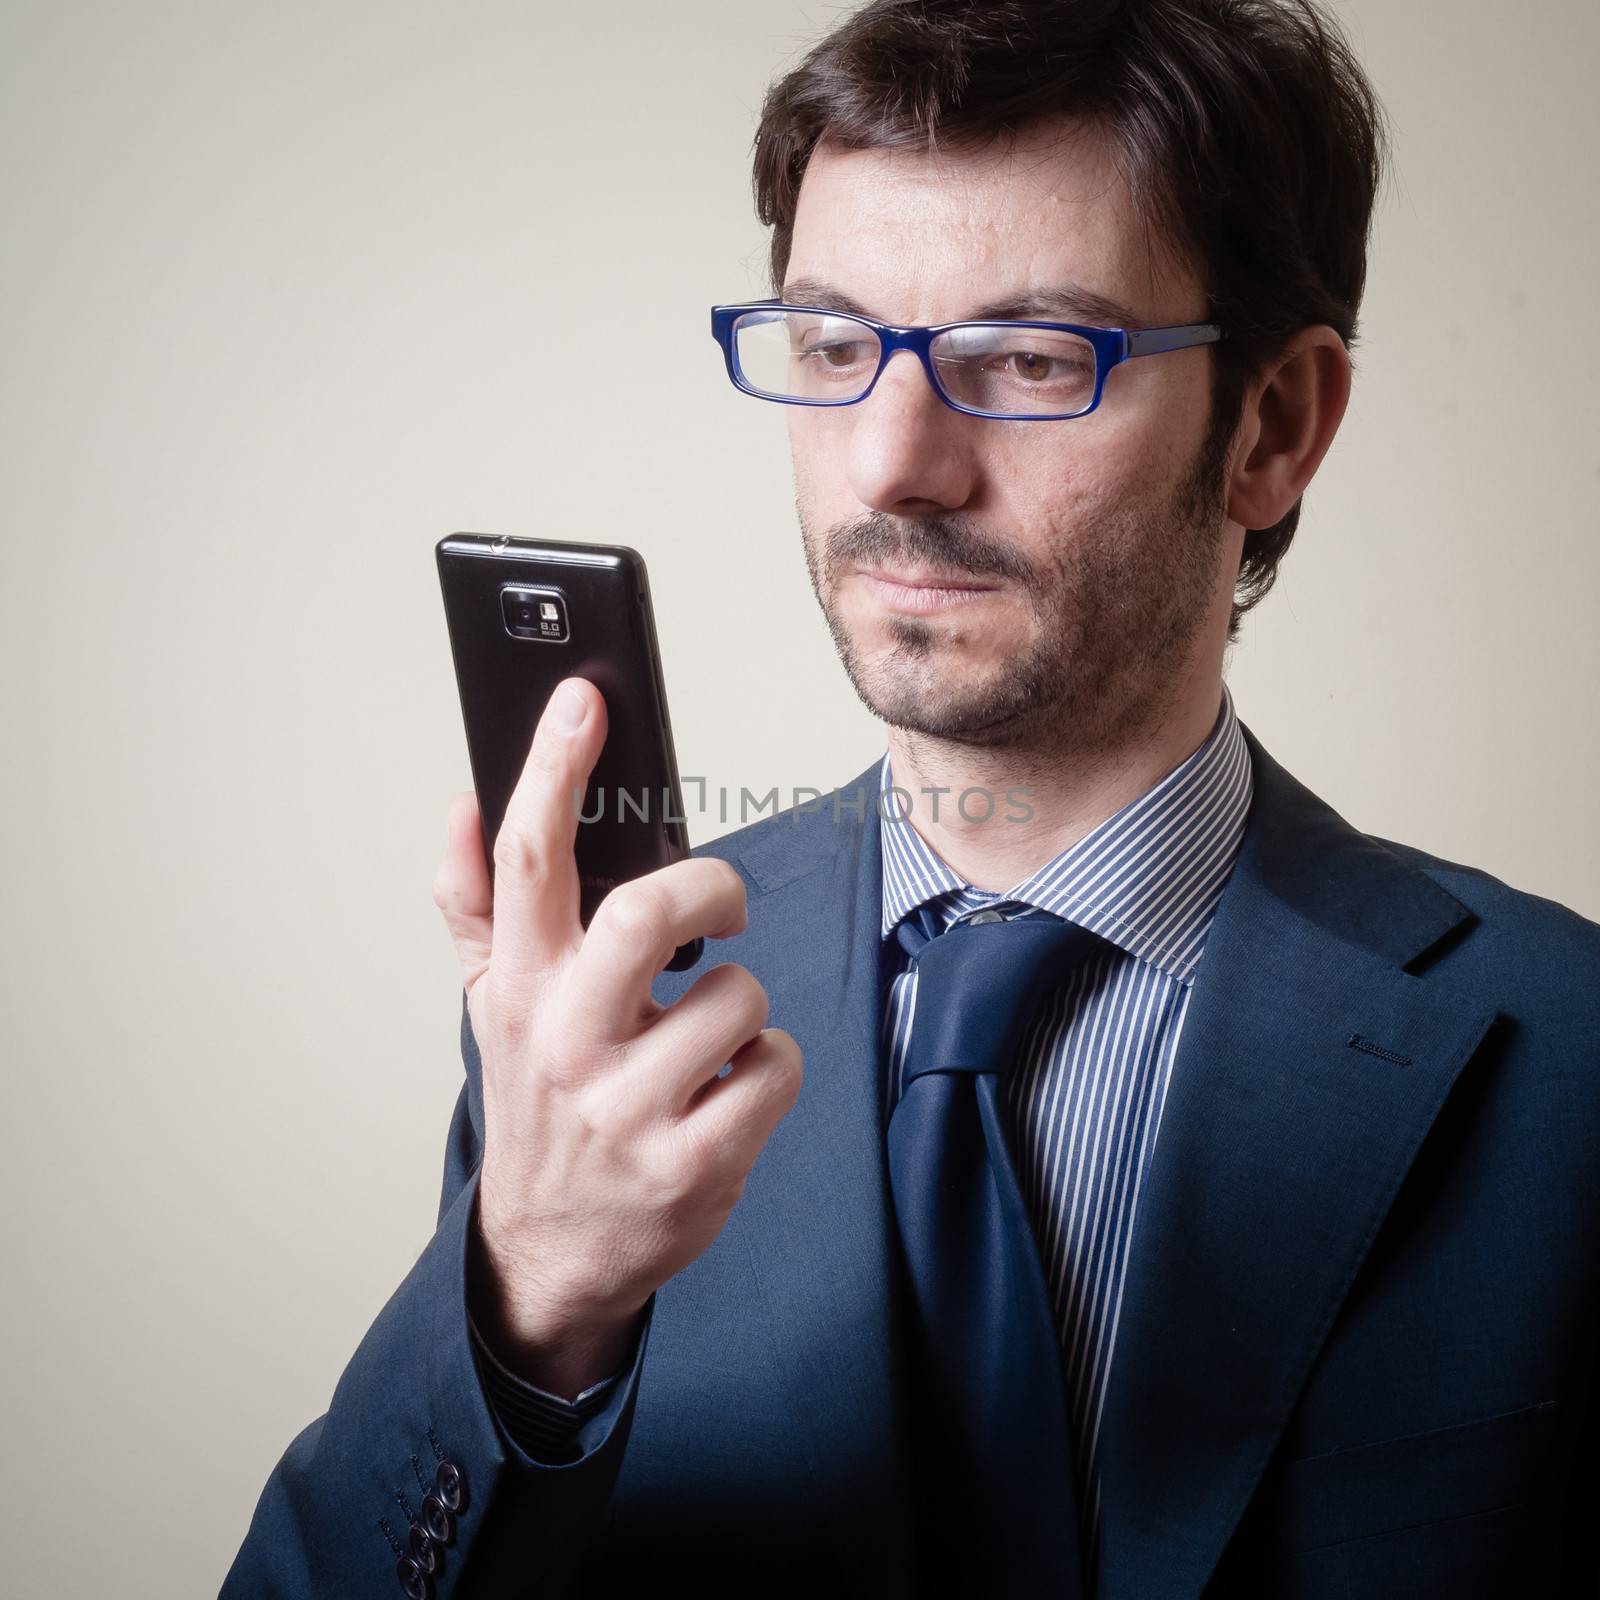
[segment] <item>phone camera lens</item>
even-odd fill
[[[566,645],[569,636],[564,600],[558,592],[507,585],[500,592],[499,602],[502,622],[509,635],[518,639]]]

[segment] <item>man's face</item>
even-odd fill
[[[811,580],[848,674],[863,702],[889,725],[962,744],[1078,751],[1112,750],[1154,725],[1211,652],[1218,663],[1244,530],[1225,519],[1225,459],[1200,459],[1210,417],[1210,354],[1201,347],[1126,362],[1111,373],[1099,409],[1085,417],[1051,422],[972,418],[944,406],[913,355],[897,353],[866,400],[844,408],[787,407],[800,521]],[[1139,326],[1209,320],[1201,282],[1152,256],[1127,191],[1091,130],[1064,141],[1058,128],[978,156],[817,148],[801,185],[785,286],[807,279],[837,287],[879,320],[901,325],[962,320],[983,304],[1035,289],[1077,285],[1124,303]],[[986,585],[943,601],[873,580],[868,569],[922,579],[932,575]],[[784,287],[784,300],[817,303]]]

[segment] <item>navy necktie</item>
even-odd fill
[[[1043,996],[1099,941],[1089,930],[1040,911],[1015,920],[957,923],[938,935],[931,913],[924,908],[897,930],[917,969],[915,1006],[902,1086],[887,1132],[890,1183],[910,1280],[917,1392],[927,1525],[924,1552],[972,1594],[1068,1597],[1081,1593],[1082,1576],[1070,1425],[1051,1299],[1010,1150],[997,1079],[1008,1070]]]

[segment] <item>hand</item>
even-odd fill
[[[669,1008],[653,1000],[650,985],[678,947],[697,936],[726,939],[748,926],[743,879],[717,858],[687,858],[614,887],[582,928],[575,848],[578,806],[607,734],[604,699],[587,679],[568,678],[547,704],[494,847],[493,886],[486,866],[476,796],[467,790],[450,802],[447,851],[433,887],[459,957],[472,1029],[482,1058],[485,1134],[475,1242],[483,1299],[473,1316],[506,1365],[557,1394],[573,1394],[617,1369],[639,1312],[658,1287],[705,1251],[722,1229],[773,1129],[796,1101],[803,1075],[800,1048],[786,1031],[766,1027],[768,996],[749,970],[729,962],[708,970]]]

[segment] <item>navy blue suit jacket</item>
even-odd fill
[[[1451,1596],[1593,1592],[1600,1189],[1600,926],[1476,870],[1358,832],[1275,762],[1245,728],[1256,783],[1247,831],[1200,964],[1134,1236],[1102,1428],[1101,1600]],[[654,1295],[628,1370],[570,1466],[533,1464],[500,1433],[475,1372],[465,1315],[464,1260],[482,1146],[481,1062],[464,1017],[465,1082],[449,1132],[438,1229],[349,1362],[326,1412],[293,1440],[268,1481],[222,1594],[390,1599],[401,1591],[381,1519],[403,1541],[419,1478],[442,1452],[461,1466],[467,1493],[433,1590],[438,1596],[641,1595],[662,1578],[684,1578],[699,1595],[938,1594],[937,1575],[920,1574],[908,1478],[903,1306],[880,1123],[880,870],[875,763],[814,809],[767,818],[699,849],[733,863],[748,885],[749,929],[655,986],[668,1003],[713,964],[740,961],[767,987],[771,1015],[804,1049],[804,1083],[717,1241]]]

